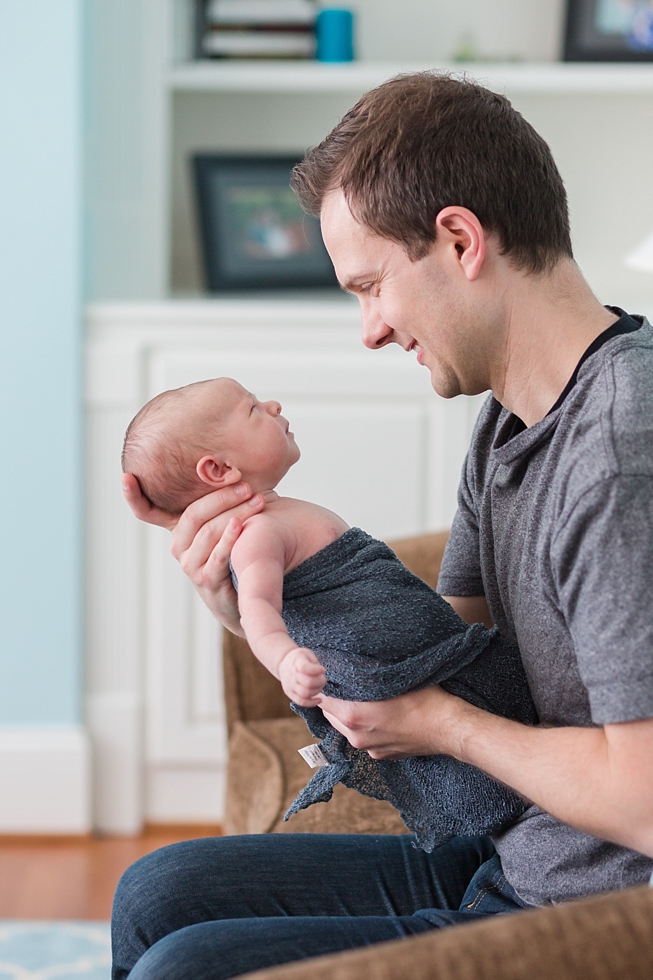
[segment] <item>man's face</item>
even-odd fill
[[[413,262],[399,244],[377,236],[355,220],[341,191],[335,190],[326,195],[321,214],[322,234],[341,286],[358,297],[361,306],[363,343],[371,350],[396,342],[405,350],[415,352],[418,362],[430,370],[433,389],[443,397],[450,398],[462,393],[475,394],[488,388],[479,347],[480,339],[471,304],[469,283],[462,270],[453,244],[436,242],[425,258]]]

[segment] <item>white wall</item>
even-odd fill
[[[463,45],[472,47],[478,59],[493,58],[539,61],[556,60],[560,56],[563,13],[563,0],[402,0],[349,0],[349,5],[356,10],[358,23],[358,57],[370,60],[423,60],[448,61],[455,57]]]

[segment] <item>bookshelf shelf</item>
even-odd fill
[[[478,79],[497,91],[528,94],[643,94],[653,92],[653,65],[543,63],[535,64],[460,63],[435,65],[426,63],[358,62],[340,65],[311,62],[281,62],[237,61],[220,62],[198,61],[177,64],[168,72],[167,83],[171,92],[315,93],[362,92],[401,72],[424,70],[433,68],[465,74]]]

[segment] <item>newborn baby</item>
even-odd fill
[[[372,797],[390,800],[427,850],[456,834],[482,834],[500,831],[524,811],[524,801],[479,770],[446,756],[376,761],[355,748],[327,722],[318,706],[319,693],[348,700],[382,700],[434,682],[484,709],[528,724],[537,721],[517,647],[481,625],[467,626],[439,595],[405,569],[388,547],[316,504],[278,496],[273,489],[301,455],[277,401],[261,402],[233,379],[219,378],[163,393],[145,405],[128,427],[123,450],[122,469],[135,475],[151,504],[176,515],[202,495],[243,480],[267,498],[266,510],[248,519],[230,555],[242,626],[253,653],[280,682],[320,744],[324,764],[293,804],[289,813],[330,797],[338,780]]]

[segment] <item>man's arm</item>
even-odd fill
[[[478,596],[442,596],[448,602],[463,621],[471,625],[477,623],[482,623],[490,630],[494,625],[487,601],[484,595]]]
[[[124,496],[134,515],[142,521],[166,528],[172,532],[171,553],[179,562],[203,601],[222,625],[237,635],[244,636],[239,617],[236,594],[232,584],[229,569],[229,559],[231,551],[243,528],[244,521],[264,509],[265,501],[261,494],[252,495],[251,487],[244,483],[218,490],[199,499],[189,506],[179,518],[153,507],[142,493],[137,479],[131,474],[123,474],[122,481]]]
[[[653,856],[653,719],[608,725],[601,728],[530,728],[482,711],[434,685],[381,703],[353,703],[324,698],[319,703],[328,719],[356,748],[367,749],[373,758],[392,758],[443,753],[481,768],[562,821],[594,835]]]

